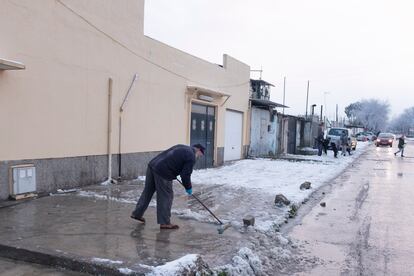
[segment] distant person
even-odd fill
[[[401,135],[400,139],[399,137],[398,148],[399,150],[393,154],[396,156],[399,152],[401,152],[401,157],[404,157],[404,153],[405,143],[406,145],[405,140],[405,135]]]
[[[162,152],[149,162],[147,169],[144,189],[136,205],[135,210],[131,213],[131,218],[135,219],[145,224],[145,220],[143,216],[151,200],[154,193],[157,192],[157,221],[160,225],[160,229],[178,229],[179,226],[171,223],[170,219],[171,215],[171,209],[173,201],[173,194],[172,181],[180,174],[182,183],[188,195],[192,194],[191,176],[196,159],[204,155],[205,148],[201,144],[196,144],[191,147],[186,145],[176,145]]]
[[[341,135],[340,137],[340,141],[342,149],[342,155],[345,156],[347,151],[350,155],[350,152],[348,150],[348,136],[346,130],[343,130]]]
[[[324,123],[322,122],[319,124],[317,136],[316,138],[318,151],[318,156],[321,156],[322,154],[324,139]]]
[[[327,155],[327,151],[330,143],[330,139],[331,141],[330,137],[325,138],[327,139],[323,139],[323,144],[322,142],[323,149],[323,153],[324,151],[325,155]]]
[[[331,147],[334,153],[334,158],[337,158],[338,151],[338,147],[336,143],[334,142],[330,142]]]
[[[348,137],[347,149],[346,150],[350,156],[351,154],[352,156],[351,152],[352,148],[352,142],[351,137]]]

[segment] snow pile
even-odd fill
[[[97,263],[101,263],[116,264],[121,264],[124,262],[120,261],[114,261],[109,259],[99,258],[95,258],[97,257],[93,258],[92,257],[92,261]]]
[[[172,213],[175,214],[179,217],[185,219],[192,219],[203,222],[215,222],[211,217],[211,215],[207,215],[192,211],[193,210],[187,209],[174,209],[173,208]]]
[[[118,271],[123,274],[128,275],[135,273],[134,271],[128,268],[119,268]]]
[[[111,200],[123,203],[134,204],[138,203],[136,202],[138,201],[134,200],[122,198],[113,197],[107,194],[106,195],[106,191],[104,191],[101,193],[99,193],[91,191],[79,191],[77,195],[83,197],[93,198],[103,200]]]
[[[197,272],[197,275],[210,275],[211,271],[208,267],[202,260],[200,256],[196,254],[189,254],[178,259],[167,263],[163,265],[154,267],[145,265],[140,265],[143,267],[151,270],[152,271],[146,275],[150,276],[159,276],[182,275],[195,275]]]
[[[218,273],[226,273],[226,275],[242,275],[240,276],[249,275],[262,275],[262,264],[258,256],[252,252],[252,250],[246,247],[244,247],[239,250],[237,255],[233,257],[232,262],[224,266],[219,267],[215,269]]]

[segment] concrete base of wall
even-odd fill
[[[66,189],[85,186],[104,182],[108,177],[107,173],[108,159],[108,155],[98,155],[94,156],[71,157],[63,158],[39,159],[34,159],[7,161],[0,161],[0,200],[7,199],[11,193],[9,182],[11,176],[9,171],[10,167],[20,165],[31,164],[35,166],[36,170],[36,181],[37,193],[47,193],[55,191],[58,189]],[[121,172],[119,175],[119,157],[116,153],[112,157],[112,178],[116,180],[121,176],[121,180],[125,180],[134,179],[141,175],[145,175],[147,166],[150,160],[161,152],[145,152],[143,153],[130,153],[121,155]],[[224,146],[217,148],[217,166],[223,165],[224,161]],[[248,150],[248,146],[244,146],[243,151],[245,157]]]
[[[224,163],[224,147],[218,147],[217,150],[217,160],[216,165],[219,166],[223,165]]]
[[[7,199],[11,193],[9,185],[9,181],[11,177],[9,170],[10,167],[18,165],[33,164],[36,168],[36,179],[37,193],[45,193],[62,189],[66,189],[100,183],[107,179],[108,155],[99,155],[97,156],[69,157],[65,158],[41,159],[34,159],[10,161],[0,161],[0,199]],[[135,153],[123,154],[121,157],[121,179],[134,179],[141,175],[145,175],[147,163],[160,152],[148,152],[146,153]],[[113,155],[112,160],[112,177],[118,180],[119,172],[119,159],[118,155]]]
[[[248,157],[248,153],[250,148],[250,145],[244,145],[243,148],[243,153],[242,158],[246,158]]]

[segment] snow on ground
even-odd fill
[[[150,276],[158,276],[181,275],[187,275],[186,272],[192,271],[196,270],[197,262],[199,260],[200,256],[196,254],[188,254],[176,260],[167,263],[163,265],[154,267],[155,266],[140,265],[143,267],[151,270],[152,271],[146,275]]]
[[[92,257],[92,261],[97,263],[101,263],[116,264],[121,264],[124,262],[120,261],[116,261],[108,259],[100,258],[98,258],[94,257],[93,259]]]
[[[291,263],[305,265],[319,261],[302,257],[296,260],[293,251],[297,253],[298,247],[275,231],[278,225],[283,224],[291,207],[276,207],[273,201],[276,194],[283,194],[294,204],[298,206],[309,197],[312,192],[337,176],[358,157],[364,152],[370,142],[358,142],[357,150],[353,151],[351,156],[338,154],[338,158],[334,158],[331,150],[325,155],[320,156],[298,155],[287,155],[280,159],[259,159],[241,160],[222,167],[194,171],[192,175],[193,190],[213,211],[223,222],[231,222],[234,230],[247,231],[251,236],[246,239],[246,243],[233,258],[231,263],[213,269],[217,274],[222,271],[230,275],[250,275],[271,274],[272,269],[278,268],[280,272]],[[191,202],[176,196],[172,212],[184,218],[188,218],[203,222],[214,222],[214,218],[203,209],[198,202]],[[189,254],[179,259],[158,267],[142,266],[152,270],[151,275],[157,276],[168,275],[181,275],[183,271],[194,269],[199,255]],[[109,199],[131,204],[135,204],[137,195],[130,191],[126,193],[121,197],[89,191],[82,191],[77,194],[86,197],[93,197],[97,199]],[[247,213],[254,216],[256,220],[255,226],[244,229],[242,223],[242,219]],[[300,190],[299,186],[306,181],[311,182],[311,190]],[[180,185],[174,185],[174,189],[185,194]],[[130,272],[126,268],[121,272],[126,274]],[[154,199],[149,206],[156,206]],[[142,182],[146,177],[139,177]]]
[[[271,229],[273,225],[282,223],[290,208],[285,208],[282,213],[277,215],[271,203],[276,194],[283,194],[293,203],[298,205],[311,195],[313,191],[337,176],[363,152],[369,143],[359,142],[356,152],[355,150],[351,156],[343,156],[338,153],[338,158],[334,158],[332,151],[328,151],[328,155],[316,156],[286,155],[284,159],[278,159],[274,160],[266,159],[243,160],[235,162],[231,165],[215,168],[195,171],[192,176],[193,186],[193,191],[197,191],[199,185],[204,186],[220,187],[214,196],[222,198],[218,201],[224,204],[234,198],[239,197],[249,203],[249,208],[247,209],[240,206],[226,206],[227,209],[233,209],[228,214],[227,220],[235,220],[237,225],[240,221],[240,217],[248,211],[256,216],[256,229],[262,231],[267,231]],[[300,190],[299,187],[305,180],[311,182],[312,188],[308,190]],[[242,209],[237,212],[238,207]],[[242,200],[240,205],[244,205]]]
[[[79,191],[77,195],[82,197],[86,197],[98,199],[108,200],[108,199],[124,203],[135,204],[136,204],[137,201],[132,199],[118,198],[112,197],[109,195],[105,194],[101,194],[91,191]]]
[[[235,162],[231,165],[222,167],[195,171],[192,176],[194,189],[196,189],[198,183],[209,185],[224,185],[229,188],[245,188],[260,193],[264,192],[273,194],[282,193],[290,199],[296,202],[300,202],[313,191],[308,189],[308,193],[304,193],[297,188],[305,181],[310,181],[314,189],[319,187],[326,181],[335,177],[349,165],[354,159],[360,155],[366,144],[360,143],[358,149],[350,156],[341,156],[334,158],[328,154],[328,156],[309,156],[287,155],[292,160],[284,160],[280,159],[272,160],[267,159],[243,160]],[[305,162],[301,160],[308,160]]]

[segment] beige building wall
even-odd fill
[[[188,143],[188,106],[186,102],[186,90],[189,85],[198,86],[231,95],[225,107],[247,113],[249,67],[228,56],[224,56],[223,67],[205,61],[173,48],[143,35],[143,1],[132,0],[122,1],[80,0],[10,1],[5,0],[0,11],[0,32],[2,39],[0,46],[0,57],[20,61],[26,65],[26,69],[21,71],[1,71],[0,76],[0,117],[2,128],[6,130],[0,137],[0,160],[8,160],[105,154],[107,150],[107,124],[108,78],[113,77],[113,149],[118,148],[118,124],[119,108],[135,73],[139,76],[133,88],[123,115],[122,140],[122,152],[158,151],[176,143]],[[217,146],[224,146],[224,123],[222,119],[225,108],[220,106],[218,112]],[[243,143],[248,143],[246,134]]]
[[[206,91],[215,98],[211,105],[216,106],[216,122],[215,159],[217,164],[218,149],[224,147],[225,133],[225,110],[230,109],[243,112],[243,147],[249,144],[248,110],[249,86],[249,66],[227,55],[223,55],[223,64],[219,66],[176,49],[143,35],[144,0],[3,0],[0,9],[0,59],[14,60],[25,64],[25,70],[0,70],[0,123],[2,131],[0,137],[0,187],[9,181],[8,162],[14,159],[14,164],[25,163],[24,160],[43,160],[104,155],[108,153],[108,79],[113,78],[111,149],[113,154],[118,153],[120,107],[135,74],[139,76],[132,89],[122,115],[121,153],[144,153],[160,151],[178,143],[189,144],[191,102],[200,102],[188,87],[197,87],[198,91]],[[63,180],[61,186],[76,186],[67,182]],[[93,173],[88,179],[99,178]]]

